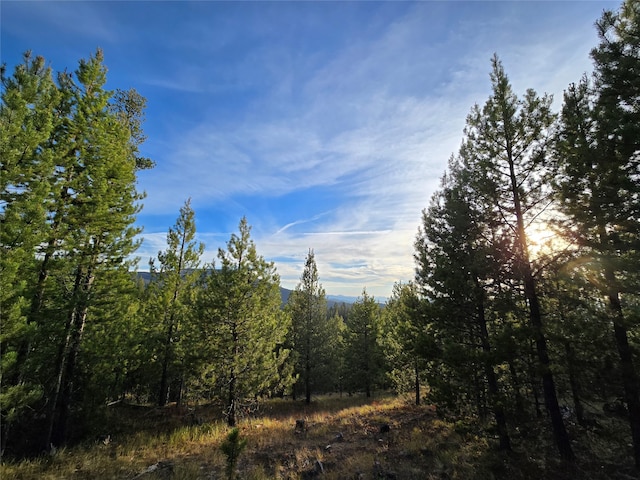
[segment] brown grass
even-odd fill
[[[567,466],[555,460],[553,449],[539,443],[545,432],[531,439],[517,438],[516,452],[508,455],[495,451],[496,443],[479,425],[448,422],[437,417],[433,407],[411,405],[408,399],[386,396],[374,398],[326,396],[317,399],[310,405],[289,400],[273,400],[266,403],[258,413],[239,422],[241,436],[247,440],[247,447],[238,462],[238,478],[253,480],[273,479],[292,480],[316,478],[341,480],[356,479],[401,479],[405,480],[478,479],[581,478],[599,480],[621,478],[630,470],[613,462],[594,462],[593,454],[606,455],[608,451],[601,441],[591,450],[578,451],[582,457],[577,466]],[[51,456],[17,462],[5,462],[0,468],[0,479],[71,479],[208,480],[225,478],[225,458],[219,447],[229,430],[211,407],[199,406],[196,410],[199,425],[190,425],[195,416],[170,409],[142,409],[123,406],[117,411],[112,423],[115,433],[110,444],[90,443],[62,450]],[[306,428],[296,430],[296,420],[304,420]],[[382,425],[388,425],[388,431],[381,431]]]

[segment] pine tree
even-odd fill
[[[184,352],[179,350],[184,346],[180,340],[181,330],[194,307],[193,290],[199,277],[200,258],[204,250],[204,244],[195,241],[196,232],[195,215],[188,199],[182,207],[176,223],[167,233],[167,249],[163,252],[159,252],[157,258],[159,266],[152,260],[150,261],[151,281],[150,285],[149,312],[160,321],[159,341],[160,341],[158,356],[161,363],[160,383],[158,397],[158,406],[164,406],[168,398],[170,381],[177,380],[180,384],[177,394],[177,399],[179,404],[184,378]]]
[[[104,90],[107,75],[99,49],[89,60],[81,60],[75,74],[60,73],[55,84],[41,57],[31,63],[29,55],[12,79],[4,79],[2,114],[3,184],[2,245],[8,262],[3,267],[3,284],[19,273],[24,282],[16,282],[10,294],[15,338],[20,337],[15,350],[6,358],[3,344],[3,361],[13,358],[19,367],[11,370],[11,385],[41,384],[42,395],[37,404],[32,404],[31,419],[25,417],[22,426],[38,433],[22,436],[28,440],[37,439],[41,445],[14,445],[18,448],[44,448],[65,442],[70,415],[80,400],[76,387],[84,374],[81,353],[88,321],[108,316],[99,308],[108,291],[132,286],[128,258],[136,248],[135,235],[140,231],[132,226],[141,196],[136,190],[136,142],[132,142],[130,125],[114,112],[115,101],[111,92]],[[21,264],[17,269],[12,265],[18,258]],[[129,117],[137,118],[135,108]]]
[[[24,56],[24,63],[17,66],[12,77],[6,77],[2,70],[2,101],[0,108],[0,202],[2,209],[0,216],[0,307],[2,311],[2,328],[0,338],[0,370],[2,377],[2,392],[0,392],[1,430],[0,452],[4,451],[12,423],[20,417],[22,412],[40,398],[42,391],[37,381],[27,372],[25,363],[31,345],[37,334],[37,326],[28,316],[37,270],[36,250],[45,237],[47,229],[47,207],[52,186],[47,180],[53,176],[55,165],[51,150],[47,146],[57,123],[55,111],[61,95],[53,80],[51,69],[46,67],[44,57],[33,58],[28,51]]]
[[[288,299],[287,310],[292,320],[290,335],[292,350],[292,355],[295,360],[295,373],[303,384],[305,395],[305,401],[308,405],[311,401],[312,392],[316,391],[332,377],[335,372],[332,360],[335,352],[332,351],[332,337],[338,333],[331,328],[327,312],[327,304],[324,290],[319,282],[317,267],[313,250],[310,250],[306,258],[304,270],[299,283]]]
[[[509,450],[510,444],[501,392],[499,391],[494,340],[496,333],[490,336],[490,327],[496,328],[488,298],[497,299],[500,294],[496,286],[502,280],[503,239],[496,229],[498,218],[491,209],[486,209],[476,192],[471,188],[473,172],[466,169],[462,158],[450,160],[448,174],[443,177],[441,190],[435,193],[431,205],[423,214],[423,223],[416,242],[417,278],[431,303],[431,333],[438,341],[441,360],[466,394],[475,399],[478,416],[484,417],[486,397],[495,419],[500,439],[500,449]],[[455,402],[466,396],[456,395]],[[488,390],[485,396],[485,382]]]
[[[550,129],[554,122],[554,116],[550,111],[551,98],[547,96],[540,97],[530,88],[521,100],[513,93],[507,76],[500,61],[493,56],[491,78],[493,93],[482,108],[476,105],[468,117],[465,132],[466,138],[460,152],[469,168],[478,175],[479,181],[474,187],[484,196],[486,204],[497,208],[504,221],[504,229],[512,232],[513,264],[513,274],[522,284],[528,308],[529,323],[532,329],[542,381],[545,404],[551,421],[555,443],[562,458],[572,460],[574,456],[558,403],[555,381],[552,372],[547,339],[544,332],[543,314],[526,233],[527,228],[536,222],[544,219],[544,213],[551,200],[549,187],[551,174],[549,155]]]
[[[383,334],[382,342],[387,364],[391,367],[390,374],[398,392],[414,390],[416,406],[421,403],[421,391],[422,373],[425,367],[427,353],[423,347],[428,343],[425,338],[426,324],[426,303],[419,297],[417,284],[411,282],[406,284],[398,283],[394,284],[393,291],[382,312]]]
[[[219,267],[213,262],[210,275],[206,277],[199,299],[198,324],[208,343],[203,352],[205,360],[203,375],[208,379],[212,394],[217,395],[225,404],[225,413],[229,426],[235,426],[243,402],[271,393],[291,385],[292,379],[282,375],[282,367],[290,352],[283,347],[290,324],[290,319],[282,310],[278,276],[274,266],[257,253],[246,218],[242,218],[239,225],[239,234],[233,234],[227,244],[227,250],[219,249],[218,253]]]
[[[640,166],[640,13],[640,3],[636,0],[626,0],[618,12],[606,11],[597,23],[600,43],[591,53],[595,67],[593,82],[586,77],[565,92],[561,129],[557,145],[561,207],[571,221],[566,232],[581,249],[579,262],[573,261],[607,299],[629,415],[636,466],[640,469],[640,382],[630,343],[635,328],[632,311],[640,290],[640,280],[637,273],[640,269]]]
[[[134,237],[140,230],[133,226],[139,207],[137,203],[142,197],[136,190],[136,160],[131,148],[129,128],[111,111],[110,102],[113,93],[105,90],[106,76],[102,53],[99,49],[95,55],[86,60],[81,60],[76,71],[77,83],[67,76],[60,76],[61,89],[68,101],[69,115],[63,126],[57,146],[63,178],[61,193],[62,209],[56,212],[58,222],[65,227],[67,244],[62,246],[64,262],[67,266],[69,286],[66,297],[65,325],[56,362],[56,379],[52,393],[47,443],[61,444],[66,438],[66,429],[72,403],[77,363],[89,310],[97,299],[93,294],[96,278],[101,277],[111,270],[128,270],[129,265],[125,260],[138,247]]]
[[[380,308],[373,296],[369,296],[365,289],[357,302],[353,305],[346,322],[347,329],[345,343],[345,361],[348,374],[348,385],[353,389],[364,390],[366,397],[371,397],[373,389],[380,384],[383,374],[383,362],[384,358],[381,347],[382,326],[381,321]]]

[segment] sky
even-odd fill
[[[293,289],[299,282],[309,249],[313,249],[321,283],[328,294],[357,297],[365,290],[379,300],[390,296],[393,284],[414,279],[413,246],[423,211],[440,182],[450,156],[460,148],[466,117],[474,104],[483,104],[490,94],[490,58],[497,53],[518,96],[529,88],[554,95],[557,111],[567,86],[593,70],[589,52],[599,42],[594,24],[604,9],[618,9],[620,1],[491,1],[354,2],[76,1],[0,1],[0,57],[10,73],[28,49],[45,58],[54,71],[75,70],[79,60],[103,49],[109,89],[136,89],[147,101],[143,154],[156,162],[155,169],[139,172],[138,189],[147,193],[136,223],[143,228],[139,270],[148,269],[148,260],[166,247],[166,235],[188,197],[195,212],[199,240],[207,246],[202,262],[211,262],[246,216],[259,254],[276,265],[283,287]]]

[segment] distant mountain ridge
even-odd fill
[[[358,297],[347,296],[341,295],[326,295],[327,305],[330,309],[334,305],[343,303],[348,304],[352,304],[357,301]],[[144,281],[145,285],[151,281],[151,272],[137,271],[136,276]],[[290,295],[293,290],[287,289],[283,287],[280,287],[280,291],[283,305],[286,304]]]
[[[348,304],[352,304],[357,301],[358,297],[354,297],[341,295],[325,295],[327,301],[327,305],[330,309],[334,305],[343,303]],[[280,289],[283,301],[283,304],[286,304],[290,295],[293,290],[287,289],[281,286]]]

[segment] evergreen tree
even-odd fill
[[[160,380],[158,398],[158,405],[163,406],[167,402],[171,380],[179,383],[176,398],[179,404],[183,386],[185,372],[184,368],[185,346],[181,340],[181,329],[185,324],[194,307],[193,290],[200,275],[200,258],[204,250],[204,244],[196,242],[195,237],[196,233],[195,214],[188,199],[181,208],[176,224],[167,233],[167,250],[158,253],[158,267],[152,259],[149,265],[152,277],[150,285],[149,311],[159,324],[159,338]]]
[[[364,390],[367,397],[371,397],[373,389],[380,384],[383,374],[383,355],[381,347],[381,321],[380,308],[373,296],[369,296],[365,288],[362,295],[353,306],[346,321],[347,329],[345,343],[345,362],[348,373],[348,384],[352,389]]]
[[[131,277],[127,272],[131,262],[124,261],[137,247],[134,236],[140,231],[132,226],[141,196],[135,189],[137,165],[129,126],[114,111],[115,101],[111,92],[104,90],[107,69],[102,65],[102,53],[99,49],[89,60],[81,60],[74,77],[66,73],[58,75],[57,84],[53,83],[42,59],[18,68],[14,80],[2,81],[7,88],[3,98],[2,117],[8,128],[8,137],[3,137],[2,148],[7,150],[7,163],[3,163],[3,248],[11,253],[6,257],[21,256],[25,291],[12,293],[14,300],[22,299],[14,317],[26,326],[14,357],[21,368],[12,374],[12,385],[40,384],[44,393],[23,426],[38,433],[22,437],[42,443],[30,447],[40,449],[65,442],[70,416],[81,399],[76,393],[83,374],[81,353],[88,322],[109,315],[100,307],[107,290],[132,287]],[[3,266],[3,274],[14,274]],[[106,286],[107,279],[116,283]]]
[[[605,403],[611,400],[612,393],[617,392],[616,397],[622,396],[620,375],[606,367],[616,355],[615,346],[610,330],[608,316],[601,301],[599,293],[582,274],[581,269],[572,267],[575,258],[566,262],[560,261],[547,271],[540,284],[543,294],[544,309],[548,312],[548,330],[550,339],[564,361],[558,370],[560,388],[564,387],[568,397],[572,399],[576,419],[580,425],[588,426],[589,419],[585,408],[585,404],[599,402]],[[562,386],[562,378],[566,380]]]
[[[233,234],[227,244],[227,250],[218,250],[219,267],[212,263],[210,275],[205,278],[199,301],[199,324],[202,333],[209,341],[202,351],[206,361],[203,374],[213,389],[211,393],[219,397],[225,404],[225,413],[229,426],[235,426],[242,402],[266,395],[290,385],[293,379],[282,373],[282,367],[290,352],[283,347],[290,324],[290,319],[282,310],[278,276],[272,263],[258,255],[246,218],[242,218],[239,225],[239,234]]]
[[[332,315],[328,315],[327,326],[327,330],[329,334],[325,345],[325,349],[329,356],[326,369],[328,376],[324,383],[325,387],[325,391],[334,391],[343,392],[346,378],[345,348],[346,327],[344,319],[341,315],[335,313]]]
[[[505,242],[496,230],[498,218],[491,209],[486,209],[475,191],[471,188],[473,172],[467,170],[461,160],[451,159],[448,174],[443,177],[441,190],[434,195],[430,208],[423,213],[423,224],[416,242],[417,277],[431,303],[431,333],[437,339],[440,358],[465,395],[456,395],[449,385],[445,392],[455,395],[454,403],[467,396],[475,400],[478,416],[483,417],[487,401],[493,413],[499,433],[501,449],[510,450],[510,440],[507,432],[506,417],[498,384],[494,338],[490,338],[490,327],[496,330],[495,313],[491,311],[488,298],[498,298],[497,283],[503,281],[501,262]],[[452,401],[445,395],[445,401]]]
[[[332,337],[338,333],[331,328],[327,312],[327,304],[324,290],[319,282],[318,273],[313,250],[310,250],[306,258],[304,270],[299,283],[288,299],[287,311],[291,317],[292,324],[289,336],[295,365],[294,372],[302,383],[305,395],[305,401],[308,405],[311,401],[312,392],[316,391],[324,385],[331,384],[327,381],[336,372],[332,361],[335,353],[332,349]],[[294,394],[297,385],[294,385]]]
[[[58,444],[66,439],[66,428],[73,398],[75,372],[89,309],[97,298],[93,295],[95,278],[110,270],[128,270],[128,264],[124,261],[137,247],[134,237],[140,230],[132,226],[139,208],[136,203],[141,197],[136,190],[136,162],[131,148],[129,128],[110,110],[111,92],[104,90],[106,75],[102,52],[98,50],[96,55],[81,61],[76,72],[77,84],[68,77],[61,77],[61,88],[69,100],[69,121],[64,124],[64,140],[58,144],[67,151],[61,163],[66,178],[62,188],[63,194],[68,199],[67,208],[60,212],[68,233],[68,244],[63,246],[64,261],[70,267],[65,324],[57,360],[57,373],[51,400],[51,411],[48,440]]]
[[[521,100],[513,93],[507,76],[499,60],[494,55],[491,77],[493,93],[482,108],[476,105],[468,117],[461,154],[470,169],[478,175],[479,180],[474,187],[484,196],[486,205],[495,206],[504,220],[504,229],[512,232],[513,264],[513,275],[521,282],[528,309],[528,318],[536,348],[546,407],[552,424],[554,439],[561,457],[572,461],[574,456],[559,406],[555,382],[552,371],[547,339],[544,330],[543,314],[526,233],[528,227],[544,219],[544,213],[550,202],[550,180],[549,156],[550,130],[554,122],[554,116],[550,111],[551,97],[540,97],[530,88]]]
[[[626,0],[618,12],[607,11],[597,23],[600,43],[591,53],[595,66],[593,82],[586,77],[565,92],[561,129],[557,145],[561,206],[570,221],[565,233],[580,247],[579,260],[572,263],[605,296],[619,358],[621,376],[628,408],[636,466],[640,469],[640,381],[630,341],[639,324],[634,320],[633,305],[638,301],[640,260],[640,155],[640,1]]]
[[[390,298],[382,311],[383,335],[382,343],[386,359],[391,369],[390,374],[397,391],[404,392],[413,390],[415,397],[415,404],[419,405],[421,401],[421,392],[422,374],[425,367],[425,357],[427,353],[424,347],[428,342],[425,338],[426,322],[425,302],[418,296],[418,286],[411,282],[406,284],[398,283],[394,284],[393,290]]]
[[[53,176],[55,164],[51,149],[46,147],[57,123],[55,111],[61,95],[53,80],[50,68],[45,67],[45,60],[41,56],[34,59],[28,51],[24,57],[24,63],[17,66],[12,76],[7,77],[2,69],[2,92],[0,108],[0,227],[0,308],[2,312],[2,328],[0,336],[0,370],[2,389],[0,393],[1,429],[0,453],[4,451],[12,423],[20,417],[22,412],[40,398],[42,391],[38,381],[25,370],[25,362],[37,332],[36,326],[28,315],[37,272],[36,250],[45,237],[47,229],[47,207],[52,186],[48,180]]]

